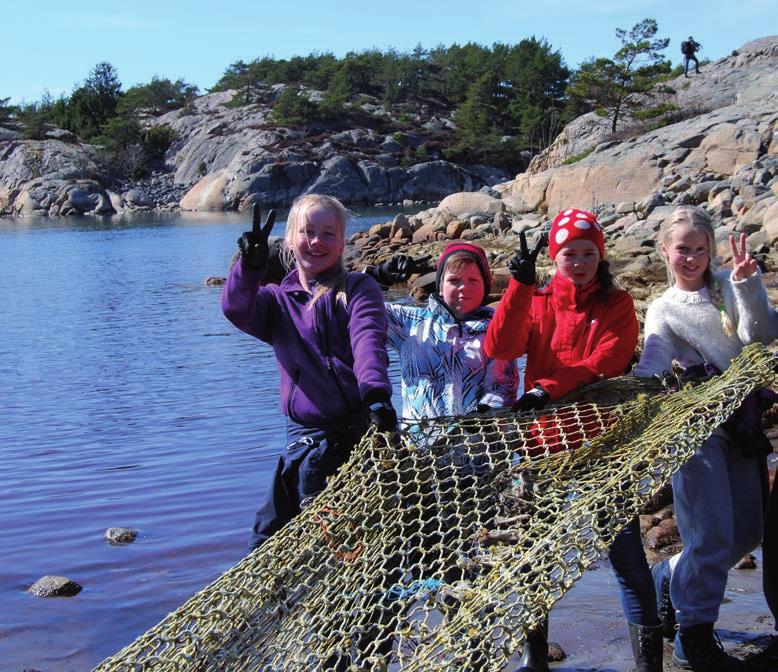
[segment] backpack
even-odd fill
[[[688,49],[689,45],[688,41],[682,41],[680,45],[681,53],[685,55],[687,54]]]

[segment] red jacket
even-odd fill
[[[636,348],[639,329],[632,298],[625,290],[616,290],[605,300],[595,297],[600,285],[596,281],[582,289],[557,274],[546,288],[540,290],[512,279],[498,306],[490,324],[484,344],[486,355],[497,359],[510,360],[526,353],[525,391],[539,384],[548,392],[553,401],[583,384],[588,384],[602,377],[609,378],[624,374]]]

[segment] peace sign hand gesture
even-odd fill
[[[547,245],[548,241],[546,234],[541,234],[531,252],[529,251],[524,231],[519,233],[520,246],[515,256],[508,262],[508,267],[514,279],[523,284],[530,285],[534,285],[536,281],[536,260],[541,250]]]
[[[746,279],[756,273],[758,266],[756,261],[747,249],[746,242],[746,234],[742,233],[740,237],[740,250],[733,234],[729,236],[729,241],[732,252],[732,261],[733,265],[732,280],[737,281]]]
[[[269,248],[268,241],[276,216],[276,210],[269,210],[264,226],[260,226],[261,218],[261,207],[256,203],[253,208],[253,220],[252,231],[243,233],[237,242],[244,265],[257,269],[263,268],[267,263],[269,255]]]

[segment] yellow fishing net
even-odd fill
[[[608,547],[622,528],[752,390],[774,384],[773,355],[760,345],[748,346],[723,375],[700,384],[668,392],[659,381],[627,378],[601,382],[539,412],[448,418],[408,423],[399,439],[369,431],[319,497],[279,533],[119,653],[100,664],[95,670],[223,671],[360,670],[500,670],[521,645],[525,634]]]

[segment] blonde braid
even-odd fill
[[[727,311],[719,283],[711,271],[707,284],[711,301],[719,309],[722,327],[725,335],[729,337],[735,333],[735,326],[733,321]]]

